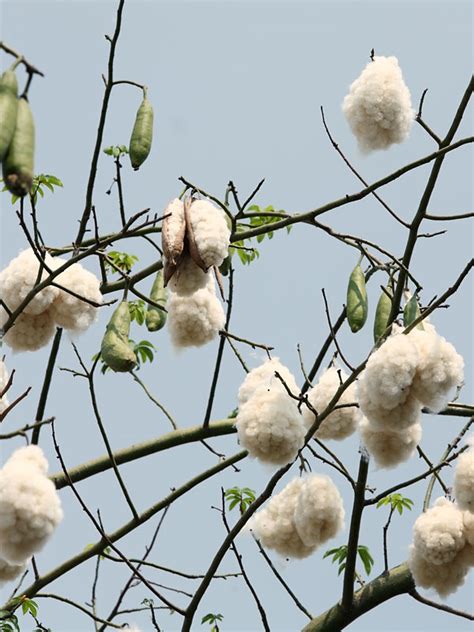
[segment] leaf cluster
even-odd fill
[[[231,510],[238,505],[240,513],[243,514],[251,503],[255,501],[256,496],[255,491],[247,487],[242,488],[236,487],[231,488],[227,489],[224,494],[226,500],[229,504],[228,508]]]
[[[342,545],[339,547],[327,550],[322,559],[332,556],[331,563],[338,563],[338,576],[345,570],[348,550],[347,545]],[[374,563],[374,559],[371,555],[368,547],[364,545],[360,545],[357,547],[357,551],[365,570],[366,574],[370,575]]]
[[[383,498],[377,503],[376,508],[379,508],[386,505],[390,505],[392,512],[396,510],[401,516],[404,509],[412,510],[414,503],[411,499],[405,497],[398,493],[394,493]]]

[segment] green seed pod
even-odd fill
[[[150,153],[153,135],[153,109],[151,104],[147,97],[145,91],[142,103],[137,112],[135,122],[130,140],[129,149],[129,153],[132,166],[134,170],[138,170]]]
[[[374,342],[377,343],[384,333],[387,328],[392,305],[392,297],[389,288],[382,292],[378,301],[375,314],[373,334],[374,334]],[[387,293],[390,293],[389,297]]]
[[[166,322],[167,314],[164,310],[161,310],[151,305],[148,305],[146,313],[146,326],[149,332],[157,331],[163,328]],[[151,300],[160,305],[166,306],[167,295],[167,291],[164,285],[163,271],[159,270],[155,278],[150,295]]]
[[[403,313],[403,318],[404,326],[407,327],[413,323],[421,314],[419,305],[415,294],[406,302]],[[421,321],[416,327],[417,328],[423,330],[424,328]]]
[[[113,370],[117,372],[127,372],[133,369],[137,363],[137,358],[129,343],[129,334],[131,322],[128,301],[122,301],[114,312],[107,326],[105,334],[101,344],[101,356],[105,363]]]
[[[18,85],[15,72],[11,70],[6,70],[0,78],[0,163],[4,159],[12,140],[16,125],[18,102]]]
[[[346,313],[348,322],[352,332],[355,333],[363,327],[366,321],[368,312],[368,305],[364,274],[359,264],[358,264],[351,273],[349,280],[347,291],[347,296]]]
[[[5,185],[10,192],[15,195],[21,197],[27,194],[31,189],[34,171],[35,128],[32,113],[28,101],[24,98],[19,98],[18,103],[16,125],[12,140],[3,163],[3,177]]]

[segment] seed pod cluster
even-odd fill
[[[5,186],[13,194],[20,197],[30,193],[34,175],[35,129],[32,112],[26,96],[18,97],[18,85],[15,70],[6,70],[0,78],[0,159],[3,169],[3,178]]]
[[[282,555],[295,558],[304,558],[312,554],[319,546],[335,536],[344,526],[344,510],[341,496],[337,488],[329,477],[315,474],[311,474],[303,478],[296,478],[289,482],[283,490],[272,498],[264,508],[259,510],[250,521],[250,527],[263,546],[274,549]]]
[[[4,336],[4,340],[14,351],[34,351],[46,345],[54,334],[55,326],[64,327],[72,333],[80,333],[87,329],[95,320],[98,306],[102,303],[99,280],[90,272],[86,270],[79,264],[75,263],[66,268],[63,272],[55,277],[55,285],[49,284],[35,294],[21,313],[17,316],[13,325]],[[33,250],[27,249],[14,258],[0,273],[0,294],[11,313],[17,309],[30,293],[39,283],[47,281],[49,273],[46,267],[53,272],[67,262],[63,259],[51,257],[47,252],[42,265]],[[10,316],[2,306],[0,310],[0,326],[3,326]]]

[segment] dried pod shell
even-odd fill
[[[176,198],[169,203],[165,210],[165,217],[162,224],[162,245],[164,254],[170,266],[168,266],[171,273],[168,278],[165,269],[165,285],[171,277],[182,254],[184,247],[185,234],[186,230],[186,226],[183,201]]]
[[[184,204],[184,211],[186,226],[186,241],[189,253],[195,264],[199,267],[205,272],[207,272],[207,267],[200,254],[195,240],[194,233],[191,220],[190,219],[190,207],[193,200],[188,198]]]

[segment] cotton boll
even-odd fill
[[[205,272],[198,266],[194,262],[190,256],[186,254],[180,262],[176,271],[170,281],[168,286],[172,291],[181,296],[189,296],[198,290],[206,287],[207,286],[210,274]]]
[[[60,501],[53,483],[43,474],[39,471],[37,466],[26,459],[17,459],[8,463],[0,472],[0,550],[3,557],[11,563],[23,562],[33,554],[41,550],[63,517]]]
[[[295,526],[294,517],[297,501],[303,482],[301,478],[295,478],[278,494],[273,496],[264,508],[259,510],[252,518],[249,524],[255,535],[264,547],[273,549],[282,555],[297,558],[303,558],[308,556],[315,550],[315,546],[307,546],[301,539]]]
[[[362,380],[357,382],[357,393],[360,406],[365,415],[370,421],[372,426],[384,430],[400,430],[414,425],[420,422],[422,405],[412,393],[410,389],[407,399],[402,403],[390,410],[382,407],[370,399],[371,390],[366,381]]]
[[[351,85],[349,93],[344,99],[342,108],[348,122],[362,152],[367,153],[374,150],[387,149],[391,144],[403,142],[408,136],[414,117],[409,90],[404,82],[397,58],[393,57],[376,56],[373,61],[369,62],[361,74]]]
[[[454,482],[454,494],[457,502],[460,508],[474,513],[474,450],[471,446],[469,450],[461,454],[458,458],[456,464]]]
[[[266,463],[282,465],[289,463],[295,458],[299,449],[303,446],[305,433],[301,415],[294,400],[285,392],[281,390],[270,390],[261,386],[246,403],[239,407],[236,424],[239,440],[242,446],[248,450],[250,455]]]
[[[453,345],[446,341],[443,337],[438,335],[432,325],[426,324],[424,330],[415,329],[407,336],[412,339],[418,350],[419,356],[419,362],[412,386],[413,392],[422,403],[434,412],[438,412],[444,408],[449,401],[454,389],[462,384],[464,376],[464,361],[461,355],[457,353]]]
[[[416,546],[411,544],[408,564],[414,580],[417,587],[427,588],[434,588],[441,597],[445,597],[454,592],[462,586],[469,570],[469,566],[465,546],[450,562],[443,564],[434,564],[426,560],[418,550]]]
[[[97,317],[97,307],[61,289],[52,306],[52,314],[58,326],[63,327],[75,333],[81,333],[90,327]],[[87,300],[100,305],[103,299],[100,289],[100,281],[94,274],[84,268],[76,262],[69,267],[56,278],[56,282],[63,287],[72,291],[79,296]]]
[[[277,371],[291,392],[296,395],[300,392],[293,375],[277,358],[273,358],[266,361],[259,366],[251,370],[247,375],[239,389],[238,396],[239,405],[246,403],[259,387],[263,387],[270,389],[276,389],[286,391],[285,387],[279,378],[274,375]]]
[[[15,258],[9,264],[5,269],[0,272],[0,295],[10,310],[15,310],[23,301],[33,288],[48,277],[49,273],[44,268],[39,279],[40,262],[31,248],[23,251]],[[38,315],[48,309],[58,294],[58,288],[49,285],[37,293],[24,309],[23,313],[30,315]],[[47,253],[44,262],[51,270],[54,266],[54,259]]]
[[[23,465],[32,467],[37,469],[38,472],[44,475],[48,472],[48,463],[41,448],[36,445],[30,445],[16,449],[3,466],[3,471],[8,471],[9,468]]]
[[[451,561],[464,546],[465,542],[463,518],[462,512],[452,503],[443,497],[436,501],[434,506],[418,517],[414,525],[414,544],[418,552],[429,562],[436,565],[445,564]]]
[[[12,564],[5,560],[0,557],[0,587],[6,583],[15,579],[21,575],[26,569],[27,563],[25,562],[17,564]]]
[[[195,200],[191,205],[189,209],[189,216],[194,236],[195,243],[201,258],[207,268],[214,266],[220,266],[228,253],[230,231],[225,218],[224,212],[207,200]]]
[[[8,382],[9,377],[7,369],[5,364],[0,357],[0,394],[4,390]],[[2,397],[0,397],[0,414],[8,407],[9,403],[8,399],[6,394]]]
[[[26,314],[22,312],[15,320],[14,324],[6,333],[2,339],[13,351],[34,351],[48,344],[54,333],[55,329],[55,323],[50,308],[41,314],[35,315]],[[7,316],[4,310],[0,308],[0,327],[6,322]]]
[[[359,381],[372,405],[384,409],[391,410],[404,403],[408,397],[411,385],[418,366],[418,355],[417,348],[409,337],[399,333],[394,333],[370,357],[362,374]],[[362,412],[367,415],[366,411],[361,403]]]
[[[213,340],[224,326],[225,322],[225,315],[221,304],[216,296],[212,278],[209,279],[213,283],[189,296],[180,296],[172,292],[169,293],[167,302],[168,316],[167,322],[173,344],[178,348],[193,346],[201,346]]]
[[[360,412],[357,406],[334,409],[322,422],[315,434],[317,438],[325,440],[330,439],[341,440],[351,435],[356,429],[360,416]],[[319,414],[325,409],[341,385],[348,377],[345,373],[335,367],[331,367],[323,373],[316,386],[308,391],[308,401]],[[357,402],[356,387],[353,382],[342,394],[337,404],[344,405]],[[303,407],[303,419],[307,429],[314,423],[315,419],[314,413],[307,407]]]
[[[298,497],[295,509],[295,527],[304,545],[317,547],[333,537],[343,528],[345,515],[342,498],[337,488],[329,477],[313,474],[304,478]]]
[[[393,467],[405,461],[411,457],[421,439],[422,431],[421,424],[415,424],[398,432],[394,430],[382,430],[378,427],[374,427],[368,419],[362,419],[359,425],[362,439],[368,450],[375,460],[378,466],[385,468]]]

